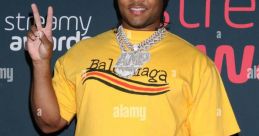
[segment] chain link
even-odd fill
[[[127,52],[127,50],[134,51],[145,51],[149,49],[154,45],[163,39],[165,35],[166,29],[164,27],[160,28],[153,34],[147,39],[143,41],[140,43],[134,45],[131,43],[130,42],[125,33],[122,26],[123,25],[119,26],[117,32],[116,37],[118,44],[119,42],[120,47],[123,52]]]

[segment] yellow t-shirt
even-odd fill
[[[167,31],[164,39],[149,49],[151,56],[150,61],[144,64],[137,72],[134,76],[128,79],[122,78],[114,74],[114,67],[121,53],[119,46],[116,41],[114,30],[110,30],[90,39],[82,40],[74,46],[63,56],[56,63],[54,72],[53,83],[54,89],[58,100],[61,117],[70,122],[76,114],[77,122],[75,135],[78,136],[228,136],[240,131],[234,115],[223,84],[214,64],[209,58],[187,42],[172,33]],[[132,43],[139,43],[153,34],[153,31],[134,31],[125,29],[127,35]]]

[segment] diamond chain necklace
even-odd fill
[[[150,54],[148,51],[151,47],[163,39],[165,35],[166,30],[164,27],[160,28],[153,34],[147,39],[137,44],[132,44],[127,37],[123,29],[122,25],[120,26],[119,26],[117,31],[116,38],[122,52],[115,66],[115,72],[118,76],[126,78],[129,78],[133,76],[141,66],[150,60]]]
[[[153,34],[147,39],[143,41],[140,43],[134,45],[131,43],[130,42],[125,33],[122,26],[119,26],[118,30],[117,31],[116,37],[119,44],[122,50],[126,52],[126,48],[130,49],[130,51],[136,51],[138,50],[145,51],[152,47],[153,45],[162,40],[166,31],[166,29],[164,27],[160,28]]]

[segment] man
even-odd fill
[[[57,60],[55,67],[53,80],[51,76],[50,64],[52,53],[52,21],[53,11],[52,6],[48,8],[47,24],[45,28],[41,27],[40,16],[35,4],[32,4],[32,8],[36,26],[33,26],[28,34],[28,51],[32,59],[33,69],[33,78],[31,94],[31,105],[35,120],[42,131],[46,133],[50,133],[63,129],[76,116],[77,122],[75,135],[80,136],[189,136],[229,136],[240,131],[234,115],[221,79],[212,61],[190,44],[179,37],[169,32],[163,27],[162,16],[168,1],[164,0],[116,0],[115,3],[119,9],[120,24],[117,29],[108,31],[90,39],[80,41],[70,49],[67,53]]]

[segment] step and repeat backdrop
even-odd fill
[[[168,25],[170,31],[182,37],[207,54],[216,64],[220,72],[224,82],[237,119],[242,130],[241,136],[259,136],[259,25],[259,21],[258,0],[170,0],[165,16],[166,20],[170,22]],[[54,54],[52,62],[52,67],[57,59],[76,43],[82,39],[90,38],[100,33],[110,29],[117,25],[116,13],[113,6],[113,0],[39,0],[35,1],[31,0],[2,0],[0,7],[0,110],[0,136],[32,136],[41,135],[34,123],[31,117],[29,102],[29,92],[31,77],[30,60],[24,48],[26,41],[26,34],[30,26],[32,17],[30,5],[34,2],[38,5],[44,24],[48,5],[54,6],[53,33],[54,31]],[[56,135],[65,136],[69,136],[74,134],[75,124],[74,120],[71,125]]]

